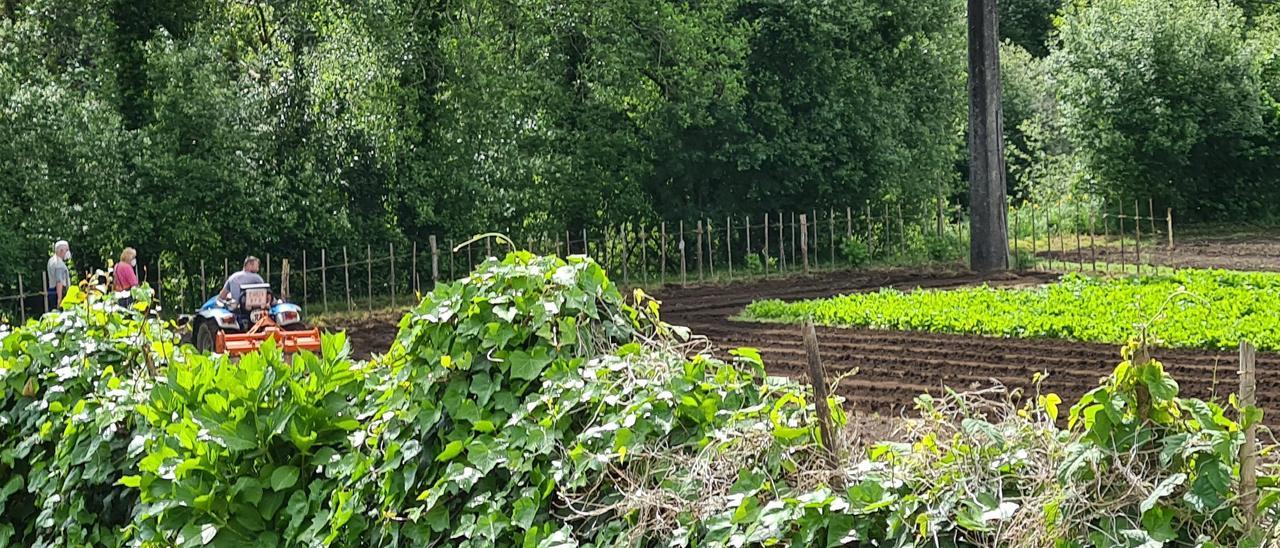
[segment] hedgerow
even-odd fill
[[[1158,362],[1130,349],[1113,376],[1070,409],[1067,428],[1058,428],[1060,399],[1047,393],[1018,406],[996,392],[921,396],[904,442],[843,445],[819,438],[813,405],[831,405],[837,424],[845,421],[838,401],[813,402],[802,386],[767,376],[755,350],[734,350],[728,363],[711,355],[706,341],[661,321],[659,304],[640,292],[626,299],[595,262],[516,253],[488,261],[463,281],[438,285],[403,321],[390,351],[369,362],[352,361],[342,335],[326,335],[321,355],[300,354],[288,359],[269,345],[236,361],[176,347],[157,321],[112,307],[96,294],[1,336],[0,378],[5,388],[0,414],[0,545],[174,545],[725,546],[915,546],[1261,546],[1275,520],[1275,476],[1263,469],[1259,526],[1247,528],[1235,488],[1242,426],[1229,416],[1259,420],[1261,412],[1181,398]]]
[[[1216,349],[1232,349],[1245,339],[1264,350],[1280,350],[1280,320],[1273,311],[1280,310],[1280,274],[1187,269],[1167,275],[1108,278],[1069,273],[1056,283],[1030,288],[994,288],[986,286],[960,289],[900,291],[892,289],[797,302],[770,300],[754,302],[746,308],[745,317],[769,321],[799,322],[811,316],[818,323],[837,326],[939,332],[1021,338],[1043,337],[1124,345],[1140,327],[1159,315],[1159,320],[1150,326],[1162,346]]]

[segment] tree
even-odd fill
[[[970,267],[981,273],[1008,269],[1008,248],[1006,224],[1006,188],[1003,143],[1004,136],[1001,103],[999,48],[997,33],[998,24],[995,0],[968,0],[969,85],[970,217]]]
[[[1237,8],[1203,0],[1099,0],[1067,12],[1061,33],[1059,97],[1067,130],[1088,172],[1090,190],[1121,201],[1151,198],[1180,210],[1184,219],[1220,218],[1230,212],[1259,211],[1272,207],[1278,190],[1259,168],[1268,155],[1262,145],[1266,140],[1257,65],[1244,41],[1243,17]]]

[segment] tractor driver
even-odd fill
[[[238,304],[242,293],[242,286],[246,284],[260,284],[265,282],[258,273],[259,267],[259,259],[253,256],[247,256],[244,261],[242,270],[231,274],[226,281],[218,297],[224,301],[229,299]]]

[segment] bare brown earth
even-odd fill
[[[915,397],[922,393],[942,394],[946,387],[959,391],[988,387],[997,382],[1032,395],[1034,375],[1045,374],[1040,391],[1058,393],[1065,402],[1072,402],[1108,375],[1119,361],[1118,346],[1055,340],[1033,340],[862,329],[819,328],[818,336],[828,373],[834,378],[854,369],[858,372],[839,383],[838,390],[852,408],[891,417],[909,410]],[[772,298],[791,300],[822,297],[889,287],[901,289],[959,287],[985,283],[1000,287],[1044,284],[1055,280],[1056,274],[1039,272],[985,279],[966,272],[914,270],[847,272],[719,285],[668,287],[656,292],[665,321],[690,327],[694,334],[707,337],[721,353],[740,346],[758,347],[770,373],[800,378],[807,365],[798,326],[730,320],[753,300]],[[1190,350],[1158,350],[1155,354],[1179,382],[1182,394],[1221,401],[1236,388],[1236,358],[1233,352]],[[386,351],[395,335],[400,315],[389,313],[326,323],[325,329],[345,329],[358,358]],[[1280,354],[1259,353],[1258,403],[1266,409],[1280,408],[1280,376],[1265,373],[1280,366]]]
[[[1251,271],[1280,271],[1280,233],[1255,229],[1245,232],[1233,232],[1217,229],[1186,234],[1175,234],[1175,245],[1171,250],[1162,234],[1159,238],[1144,237],[1141,247],[1137,249],[1131,237],[1124,242],[1122,255],[1120,242],[1113,235],[1104,246],[1099,237],[1092,248],[1086,236],[1078,242],[1070,237],[1057,240],[1051,254],[1041,250],[1037,253],[1040,257],[1073,262],[1086,262],[1095,261],[1132,264],[1137,256],[1141,263],[1173,267],[1216,268]]]
[[[1120,360],[1117,346],[1054,340],[1032,340],[861,329],[818,328],[818,336],[826,368],[832,377],[856,368],[857,373],[841,382],[839,390],[852,407],[888,415],[905,411],[919,393],[940,393],[946,387],[959,391],[987,387],[997,382],[1033,394],[1032,380],[1036,373],[1046,373],[1040,391],[1057,393],[1067,402],[1073,402],[1109,374]],[[800,377],[807,367],[799,329],[795,326],[730,320],[753,300],[769,298],[793,300],[890,287],[901,289],[957,287],[982,283],[998,286],[1037,284],[1053,281],[1054,274],[1036,273],[985,280],[966,273],[891,271],[834,273],[811,278],[779,280],[721,286],[671,288],[660,292],[666,321],[686,325],[724,349],[742,346],[758,347],[772,374]],[[1235,353],[1193,350],[1158,350],[1155,354],[1179,382],[1183,395],[1222,400],[1237,387]],[[1258,402],[1267,410],[1280,405],[1280,377],[1259,373]],[[1280,366],[1280,356],[1260,353],[1259,371]]]

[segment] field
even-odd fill
[[[1029,391],[1036,373],[1048,373],[1041,385],[1042,391],[1059,393],[1065,401],[1073,401],[1111,373],[1119,359],[1119,345],[1049,340],[1031,340],[915,332],[819,327],[818,336],[827,370],[834,377],[855,369],[857,374],[844,378],[837,389],[852,409],[895,416],[909,410],[916,395],[923,393],[941,394],[944,386],[957,390],[987,387],[995,382]],[[734,320],[750,302],[766,299],[799,300],[889,288],[901,289],[969,287],[985,283],[995,287],[1025,287],[1054,282],[1057,274],[1038,272],[984,279],[962,271],[913,269],[869,272],[833,272],[810,278],[792,278],[733,284],[663,288],[654,295],[662,302],[663,321],[690,327],[694,334],[705,336],[723,351],[741,346],[758,347],[770,373],[798,377],[804,374],[806,362],[798,326]],[[1180,383],[1183,395],[1221,400],[1238,387],[1235,352],[1188,349],[1161,349],[1156,355]],[[395,334],[398,313],[338,319],[328,327],[346,330],[360,357],[387,348]],[[1258,402],[1264,410],[1280,407],[1280,380],[1270,375],[1258,375]],[[1259,353],[1259,369],[1280,366],[1280,354]]]

